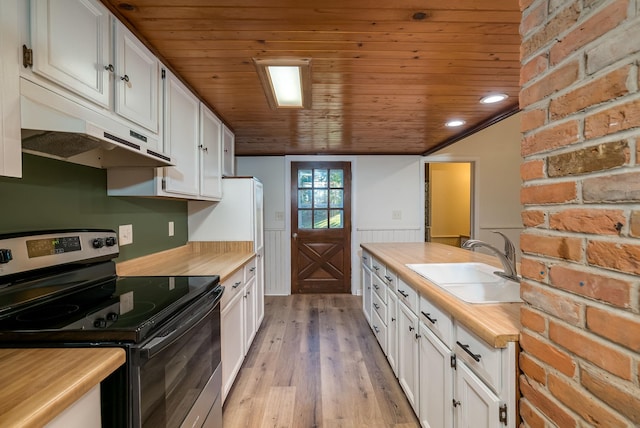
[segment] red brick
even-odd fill
[[[614,28],[627,17],[628,0],[619,0],[612,3],[576,27],[568,34],[552,47],[550,51],[552,64],[557,64],[573,52],[580,49],[590,42],[596,39]]]
[[[549,227],[555,230],[606,235],[619,235],[617,227],[619,223],[621,228],[626,222],[623,210],[576,209],[566,210],[550,214]]]
[[[599,404],[594,397],[581,391],[579,385],[567,381],[556,375],[551,373],[548,379],[548,387],[550,392],[560,401],[579,415],[592,426],[601,427],[613,428],[617,427],[622,428],[628,427],[627,423],[614,413]]]
[[[590,264],[637,275],[640,274],[640,245],[635,245],[612,242],[589,241],[586,252],[587,259]]]
[[[545,214],[543,211],[535,210],[525,210],[527,211],[522,211],[521,216],[524,227],[535,227],[544,225],[545,219]]]
[[[640,200],[640,171],[621,174],[614,174],[585,179],[583,182],[582,190],[583,200],[587,202],[634,202]]]
[[[533,179],[544,178],[544,166],[545,164],[543,160],[535,160],[522,163],[520,167],[521,179],[524,181],[532,180]]]
[[[573,84],[579,79],[579,65],[578,61],[574,61],[557,69],[552,70],[537,81],[523,88],[520,93],[520,107],[523,108],[541,100],[548,96]]]
[[[520,319],[522,326],[538,333],[543,333],[546,331],[546,327],[545,318],[537,312],[526,306],[522,306],[520,313]]]
[[[561,203],[572,202],[576,200],[577,196],[576,184],[573,182],[562,182],[558,183],[527,186],[521,188],[521,204],[526,205],[554,204]]]
[[[604,374],[600,374],[585,368],[581,374],[581,383],[588,391],[632,421],[636,426],[640,426],[640,397],[634,394],[629,393],[628,388],[616,385]]]
[[[548,54],[544,52],[534,57],[527,62],[521,66],[520,73],[520,85],[523,86],[533,79],[537,77],[542,75],[548,68]],[[546,112],[545,115],[546,118]]]
[[[520,343],[524,351],[530,354],[537,359],[553,367],[562,373],[568,376],[573,376],[576,370],[576,365],[571,356],[555,347],[553,344],[539,340],[526,332],[527,331],[522,331],[520,337]]]
[[[551,126],[528,135],[523,138],[521,145],[521,155],[525,157],[530,155],[552,150],[578,142],[580,138],[578,121],[573,120]]]
[[[640,211],[632,211],[632,212],[630,216],[630,230],[629,232],[631,236],[636,237],[640,237]]]
[[[631,380],[631,360],[629,356],[621,352],[609,345],[593,340],[592,336],[566,327],[550,320],[549,325],[549,338],[554,342],[571,352],[582,358],[623,379]]]
[[[573,2],[564,9],[560,11],[551,19],[538,31],[530,36],[524,38],[521,44],[521,55],[522,59],[527,59],[531,54],[540,49],[557,38],[559,34],[563,33],[566,29],[574,26],[580,15],[580,7],[577,2]]]
[[[546,282],[548,277],[548,268],[544,263],[524,257],[522,257],[521,262],[520,268],[522,277],[526,278],[540,282]]]
[[[581,259],[582,254],[581,239],[559,236],[544,236],[522,233],[520,242],[521,250],[525,253],[535,254],[562,259],[577,261]]]
[[[546,17],[546,2],[542,2],[532,9],[528,10],[526,14],[525,13],[521,19],[520,29],[520,33],[524,38],[529,34],[532,29],[542,24]]]
[[[590,139],[612,134],[636,127],[640,127],[640,100],[634,100],[621,104],[617,104],[606,110],[590,115],[585,118],[585,137]]]
[[[551,283],[554,287],[565,290],[590,298],[602,301],[623,308],[627,308],[631,306],[630,302],[632,287],[631,283],[603,275],[598,275],[590,272],[572,268],[568,266],[562,266],[558,265],[551,268],[549,273]]]
[[[560,293],[555,291],[550,287],[538,285],[527,281],[521,281],[520,291],[522,299],[529,305],[574,325],[582,325],[582,317],[581,317],[583,305],[575,300],[574,296],[566,293]]]
[[[529,401],[531,407],[539,411],[550,420],[558,427],[567,428],[577,427],[577,421],[560,405],[550,398],[550,394],[545,389],[540,387],[536,387],[528,382],[524,376],[520,376],[520,390],[525,399]]]
[[[588,329],[601,336],[607,339],[625,347],[637,353],[640,353],[640,322],[638,317],[627,314],[624,315],[616,313],[610,310],[605,310],[594,307],[587,307],[586,316],[586,325]]]
[[[629,93],[626,83],[630,69],[630,65],[616,70],[575,89],[568,93],[552,100],[549,106],[549,114],[551,119],[555,120],[610,100],[620,97]]]
[[[528,378],[533,380],[542,385],[546,385],[546,372],[543,366],[534,361],[528,354],[521,353],[519,359],[519,366],[521,370]]]
[[[519,409],[521,418],[525,421],[527,427],[532,428],[545,428],[546,426],[545,420],[538,412],[529,402],[528,400],[524,399],[519,401]]]

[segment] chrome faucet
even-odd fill
[[[504,240],[504,253],[492,246],[482,241],[474,239],[467,240],[462,246],[462,248],[471,250],[476,247],[484,247],[492,251],[500,260],[503,266],[504,272],[500,271],[493,272],[497,275],[510,280],[520,282],[520,279],[517,274],[515,250],[514,244],[509,240],[507,236],[500,232],[496,231],[491,232],[501,235]]]

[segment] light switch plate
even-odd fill
[[[117,243],[121,246],[131,244],[133,243],[133,234],[132,225],[130,224],[128,225],[120,225],[119,228],[119,243]]]
[[[168,224],[168,236],[170,237],[174,236],[175,232],[174,226],[174,222],[173,221],[169,221]]]

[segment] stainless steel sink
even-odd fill
[[[410,269],[462,300],[471,303],[492,303],[521,302],[520,295],[520,286],[519,282],[508,280],[493,273],[500,270],[493,266],[482,263],[470,263],[444,263],[406,264]]]

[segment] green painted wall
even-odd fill
[[[0,177],[0,233],[34,230],[69,228],[103,228],[117,230],[120,224],[133,224],[133,244],[121,247],[119,261],[125,260],[183,245],[187,242],[187,202],[147,198],[125,197],[112,197],[106,195],[106,170],[93,168],[23,153],[23,179]],[[172,238],[168,236],[168,221],[174,221],[175,234]]]

